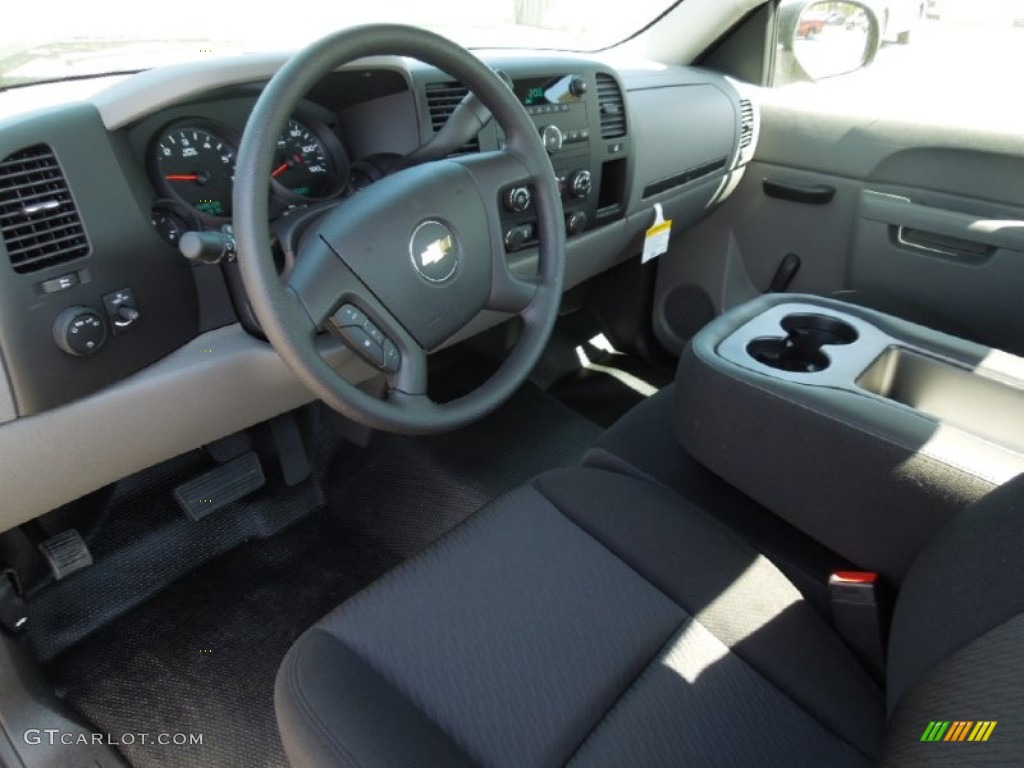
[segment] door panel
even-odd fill
[[[672,303],[703,292],[718,313],[766,289],[786,253],[798,254],[802,265],[786,290],[824,295],[853,289],[861,299],[935,327],[955,330],[980,342],[1019,354],[1024,353],[1024,312],[1020,311],[1024,274],[1024,136],[963,131],[947,126],[920,126],[849,113],[801,98],[795,100],[769,91],[762,94],[762,132],[754,160],[733,196],[702,224],[677,238],[668,257],[659,265],[654,322],[657,335],[670,350],[678,351],[693,328],[671,323],[687,313]],[[812,194],[802,203],[799,195],[772,196],[771,184],[791,189],[836,189],[830,203]]]

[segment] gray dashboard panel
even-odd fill
[[[233,325],[201,335],[145,369],[95,393],[37,415],[9,421],[0,428],[0,481],[5,489],[5,504],[0,516],[2,531],[131,473],[308,402],[312,396],[300,386],[270,346]],[[259,55],[158,69],[128,78],[90,99],[100,118],[97,122],[127,147],[134,128],[191,103],[209,102],[211,95],[235,96],[274,74],[286,57]],[[738,152],[738,94],[720,75],[692,68],[670,67],[624,84],[627,103],[668,97],[671,113],[681,117],[695,138],[709,132],[708,121],[698,116],[707,106],[719,128],[700,140],[682,136],[670,113],[645,129],[648,107],[628,116],[632,145],[640,133],[654,147],[672,147],[682,167],[706,151],[723,152],[731,166],[745,161]],[[726,170],[717,178],[710,176],[646,200],[630,199],[622,218],[572,239],[568,247],[567,287],[578,284],[638,253],[652,200],[664,201],[667,212],[683,226],[706,215],[728,188]],[[417,96],[410,91],[383,99],[381,105],[361,104],[338,118],[357,120],[357,112],[382,116],[423,112],[409,101]],[[400,73],[413,88],[428,74],[418,62],[388,57],[357,62],[350,66],[383,68]],[[371,373],[345,351],[333,349],[341,373],[357,383]],[[527,68],[591,59],[544,52],[523,58],[522,65]],[[508,318],[502,314],[484,313],[448,343],[470,336]],[[389,133],[404,145],[423,138],[422,114],[418,125],[408,125]],[[517,271],[532,271],[536,253],[526,249],[512,260]],[[123,153],[117,160],[136,192],[139,173],[124,165],[132,159]],[[491,61],[514,66],[516,54],[479,52]],[[5,419],[4,390],[0,385],[0,424]],[[367,147],[383,150],[376,135]],[[146,201],[140,198],[140,218],[144,218]],[[652,154],[647,167],[657,167],[657,156]],[[699,94],[692,105],[686,94]]]
[[[0,428],[0,481],[4,502],[0,507],[0,531],[5,530],[134,472],[311,401],[312,395],[302,386],[269,345],[248,335],[238,324],[204,334],[143,371],[103,391],[48,412],[7,423]],[[373,372],[340,345],[327,339],[324,353],[340,373],[356,383],[369,378]]]

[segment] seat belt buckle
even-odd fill
[[[26,627],[28,619],[28,610],[20,583],[14,569],[5,569],[0,572],[0,626],[14,634],[20,633]]]
[[[882,617],[882,608],[878,594],[878,574],[873,572],[855,571],[840,571],[829,575],[829,591],[834,624],[838,632],[869,670],[878,677],[884,676],[885,660],[885,641]]]

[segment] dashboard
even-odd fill
[[[21,498],[9,515],[26,518],[150,464],[277,414],[311,399],[261,338],[231,256],[217,264],[190,263],[178,250],[186,232],[230,232],[232,183],[239,140],[260,91],[285,58],[261,55],[157,69],[135,75],[85,100],[0,121],[0,463],[4,484]],[[568,243],[566,286],[571,287],[639,253],[657,202],[677,228],[693,225],[733,190],[756,145],[757,115],[753,100],[725,77],[697,69],[618,65],[592,57],[534,52],[478,52],[490,66],[505,73],[547,148],[561,195]],[[272,233],[318,207],[341,204],[395,169],[402,158],[431,139],[466,95],[466,89],[439,70],[400,58],[362,60],[328,75],[303,98],[278,141],[270,187]],[[512,269],[527,273],[536,266],[535,214],[529,187],[499,190],[502,237]],[[90,473],[70,464],[58,466],[56,490],[21,473],[50,449],[55,439],[88,450]],[[352,379],[368,379],[374,372],[328,336],[323,352]],[[504,146],[501,129],[492,122],[457,153],[490,151]],[[293,251],[283,233],[278,244],[279,267],[286,270]],[[466,333],[477,332],[506,318],[485,312]],[[0,521],[0,530],[17,522],[10,516]],[[96,445],[116,446],[99,456]]]

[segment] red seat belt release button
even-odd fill
[[[881,606],[877,594],[878,574],[873,572],[851,571],[841,571],[829,575],[829,590],[834,624],[839,633],[870,671],[879,676],[884,675],[885,657],[885,646]]]

